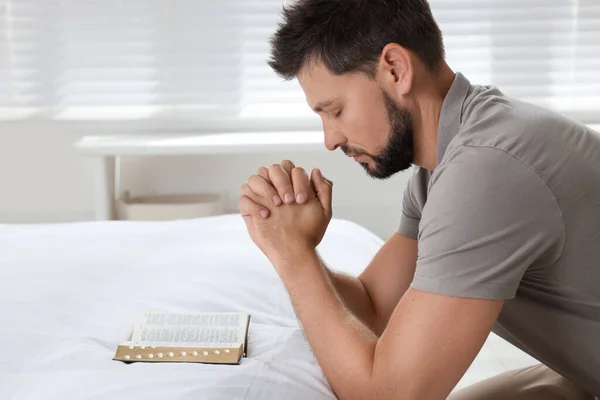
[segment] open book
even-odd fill
[[[207,313],[175,314],[160,312],[145,312],[136,324],[130,340],[121,344],[117,348],[114,360],[129,362],[185,362],[235,364],[240,364],[242,356],[246,356],[247,340],[250,316],[246,313]]]

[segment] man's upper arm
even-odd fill
[[[419,291],[411,288],[404,295],[393,314],[387,327],[376,346],[373,375],[373,387],[380,391],[377,398],[398,398],[399,392],[404,395],[400,398],[425,400],[446,398],[464,374],[482,347],[502,308],[503,301],[454,297]]]
[[[379,251],[365,270],[359,277],[365,288],[370,298],[377,315],[377,332],[382,332],[393,311],[413,280],[417,257],[417,240],[397,234],[392,235]]]
[[[454,296],[506,300],[514,297],[521,282],[527,271],[534,272],[554,263],[560,256],[564,244],[565,230],[560,208],[552,192],[544,180],[533,169],[510,154],[496,148],[464,146],[456,151],[448,162],[436,170],[421,218],[419,229],[419,253],[415,275],[411,287],[419,290]]]

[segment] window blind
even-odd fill
[[[269,53],[268,39],[276,29],[282,6],[287,0],[46,0],[0,0],[0,120],[34,119],[67,121],[124,120],[156,120],[176,124],[183,121],[198,129],[248,130],[301,129],[319,126],[318,118],[312,114],[297,82],[282,82],[266,64]],[[430,0],[431,7],[444,35],[448,62],[454,70],[463,72],[473,83],[496,84],[507,94],[551,108],[586,122],[598,122],[600,116],[600,0]]]

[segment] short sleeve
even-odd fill
[[[402,206],[402,210],[400,222],[397,233],[413,239],[418,239],[419,225],[423,208],[425,204],[427,196],[427,190],[430,174],[426,169],[420,168],[416,168],[412,176],[410,177],[404,192]]]
[[[560,257],[566,235],[561,211],[553,194],[542,178],[528,166],[508,153],[496,148],[461,146],[433,174],[428,198],[421,216],[417,267],[412,287],[419,290],[454,296],[503,300],[513,298],[526,271],[534,273],[536,268],[544,268],[553,263]]]

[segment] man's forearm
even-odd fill
[[[325,267],[328,276],[338,295],[349,310],[379,337],[385,328],[385,324],[381,322],[367,289],[360,279],[343,273],[331,271],[329,268]]]
[[[345,306],[336,292],[323,265],[315,251],[274,262],[290,296],[294,307],[302,323],[305,332],[317,359],[336,394],[343,399],[362,399],[373,398],[373,373],[375,353],[378,337]]]

